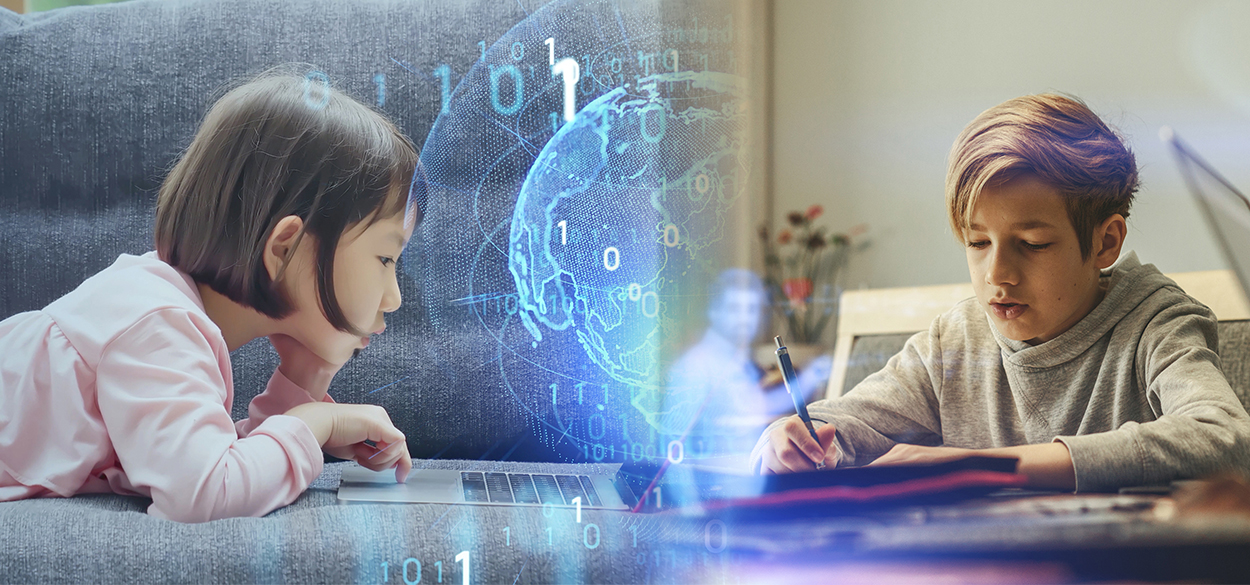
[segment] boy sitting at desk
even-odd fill
[[[1139,183],[1134,157],[1117,135],[1080,101],[1049,93],[1015,98],[982,113],[965,128],[951,149],[945,198],[953,233],[964,245],[975,295],[934,320],[929,330],[913,335],[898,354],[844,396],[814,402],[809,409],[820,443],[814,442],[796,415],[774,422],[752,452],[752,467],[766,474],[810,470],[822,459],[828,466],[938,462],[975,454],[1016,456],[1030,486],[1085,491],[1154,484],[1245,466],[1250,448],[1250,418],[1220,370],[1215,315],[1149,264],[1142,265],[1131,251],[1120,258],[1129,208]]]

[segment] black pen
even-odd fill
[[[782,372],[784,385],[787,391],[791,396],[794,403],[796,412],[805,425],[810,435],[819,447],[820,443],[813,426],[802,395],[796,390],[797,382],[795,373],[787,349],[784,345],[780,336],[776,336],[775,341],[777,345],[775,352]],[[817,470],[825,469],[826,463],[822,460],[814,462]]]

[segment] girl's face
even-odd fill
[[[333,278],[337,300],[348,322],[361,330],[375,334],[385,329],[384,314],[397,310],[401,303],[396,271],[396,264],[412,231],[412,226],[405,227],[403,213],[390,218],[379,220],[366,228],[363,221],[348,229],[342,236],[336,249]],[[342,365],[369,344],[369,338],[338,330],[332,326],[320,308],[317,291],[315,265],[315,244],[307,234],[296,251],[282,284],[297,310],[281,321],[287,334],[293,337],[328,363]]]

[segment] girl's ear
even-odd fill
[[[289,215],[279,220],[266,241],[263,252],[263,261],[272,282],[277,282],[285,271],[288,257],[295,244],[295,240],[303,226],[303,221],[299,216]]]

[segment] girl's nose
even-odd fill
[[[381,307],[382,312],[386,313],[393,312],[401,306],[402,302],[402,297],[397,280],[397,276],[393,276],[387,284],[387,289],[383,295]]]

